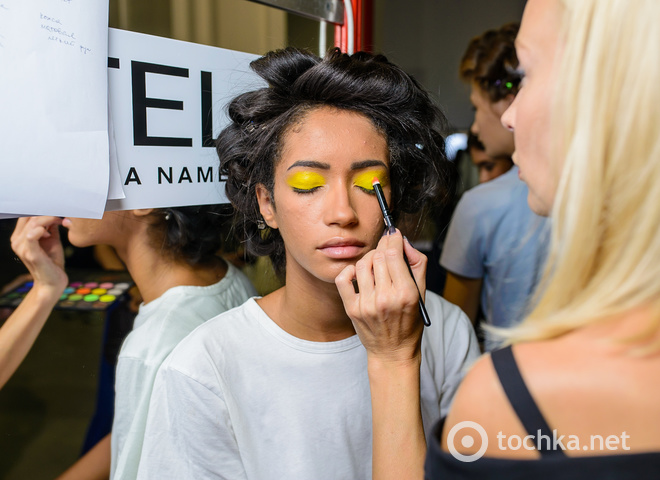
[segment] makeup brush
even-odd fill
[[[383,214],[385,225],[390,233],[394,231],[393,219],[390,212],[380,183],[377,177],[372,178],[372,184],[375,191],[377,199]],[[431,324],[430,318],[424,304],[407,257],[404,251],[403,256],[411,276],[418,292],[418,303],[420,312],[425,326],[430,326]]]

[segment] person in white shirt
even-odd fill
[[[478,356],[478,344],[468,319],[457,307],[425,289],[426,258],[410,245],[396,229],[383,235],[384,221],[371,181],[378,177],[395,218],[414,212],[448,192],[443,140],[438,130],[443,116],[416,82],[384,57],[361,53],[349,56],[335,50],[322,59],[303,51],[291,48],[270,53],[252,63],[252,67],[269,85],[235,98],[228,107],[231,124],[218,136],[217,149],[223,174],[227,177],[227,195],[239,214],[238,228],[250,253],[269,255],[285,286],[262,298],[256,298],[205,323],[183,340],[161,366],[154,386],[139,470],[140,479],[370,479],[372,475],[371,445],[387,435],[388,421],[373,424],[368,369],[389,369],[388,355],[369,356],[353,324],[368,316],[386,331],[403,317],[416,320],[415,351],[416,373],[392,389],[391,400],[399,396],[399,389],[412,388],[420,391],[419,411],[427,429],[447,411],[466,367]],[[420,291],[432,322],[430,327],[424,328],[418,305]],[[417,285],[404,261],[404,251]]]
[[[111,245],[125,264],[143,299],[132,330],[123,343],[118,359],[115,388],[115,409],[112,431],[84,456],[57,479],[62,480],[87,478],[136,479],[152,387],[158,367],[181,339],[205,321],[222,312],[241,304],[257,293],[241,272],[216,254],[222,245],[229,214],[225,205],[194,206],[105,212],[102,219],[65,218],[61,224],[68,229],[69,240],[76,246]]]

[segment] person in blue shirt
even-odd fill
[[[473,323],[477,324],[480,308],[487,325],[502,327],[517,324],[522,320],[543,267],[547,245],[547,233],[544,219],[533,213],[527,204],[528,187],[519,179],[517,167],[499,169],[502,173],[464,193],[453,214],[442,250],[440,264],[448,272],[443,297],[464,310]],[[518,63],[513,44],[519,24],[507,24],[498,29],[488,31],[472,40],[463,57],[460,68],[461,78],[471,85],[471,101],[476,110],[471,132],[483,145],[485,154],[492,158],[510,158],[515,148],[512,133],[501,124],[500,117],[513,100],[519,87],[519,80],[515,71]],[[491,350],[498,344],[486,329],[485,350]]]

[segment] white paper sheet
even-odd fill
[[[25,214],[39,214],[101,218],[108,192],[109,164],[108,160],[107,63],[108,0],[0,0],[0,213]]]
[[[109,148],[109,160],[110,164],[109,175],[108,200],[124,199],[125,195],[122,188],[119,168],[117,156],[116,138],[114,132],[114,124],[111,113],[109,108],[108,128]]]

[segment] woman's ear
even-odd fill
[[[270,228],[277,229],[278,227],[275,217],[275,205],[271,194],[264,184],[257,184],[255,189],[260,212],[265,222]]]
[[[140,217],[149,215],[154,212],[154,208],[145,208],[141,209],[133,209],[132,211],[133,215]]]

